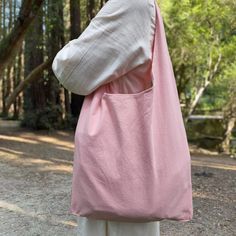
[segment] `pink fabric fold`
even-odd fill
[[[151,75],[143,79],[152,81],[152,86],[138,93],[119,93],[107,89],[109,84],[100,87],[85,98],[75,132],[75,144],[70,213],[77,215],[97,219],[132,222],[140,222],[159,221],[164,219],[180,221],[189,221],[193,218],[191,168],[191,161],[186,134],[181,111],[174,74],[166,40],[165,32],[160,10],[156,3],[156,28],[153,47],[153,53]]]

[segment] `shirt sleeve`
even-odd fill
[[[90,94],[100,86],[118,78],[151,59],[151,49],[148,36],[150,32],[149,26],[151,21],[151,16],[148,1],[140,0],[109,0],[91,21],[88,26],[79,37],[70,41],[57,53],[53,61],[52,68],[59,82],[67,89],[75,94],[86,95]]]

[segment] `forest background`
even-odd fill
[[[52,61],[58,51],[71,40],[79,36],[106,1],[102,0],[0,0],[0,119],[20,120],[22,126],[34,129],[74,129],[77,122],[84,97],[70,92],[61,86],[52,71],[51,67]],[[181,106],[189,141],[197,147],[228,154],[235,155],[236,149],[236,44],[236,1],[228,0],[159,0],[158,3],[161,9],[164,20],[170,54],[172,59]]]

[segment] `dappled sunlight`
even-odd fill
[[[235,59],[236,43],[236,0],[208,1],[186,1],[160,0],[147,2],[135,1],[90,0],[84,1],[0,0],[0,130],[0,236],[67,236],[80,235],[88,227],[78,220],[79,215],[69,211],[75,205],[74,199],[81,197],[80,191],[73,196],[73,191],[78,174],[84,174],[87,165],[93,166],[94,178],[88,172],[87,196],[97,191],[104,195],[105,188],[116,189],[116,179],[109,179],[109,186],[97,185],[94,192],[91,181],[99,181],[110,177],[113,170],[120,173],[112,175],[126,177],[124,159],[132,161],[133,165],[128,174],[136,186],[129,186],[129,178],[123,182],[131,193],[133,189],[140,187],[140,194],[151,201],[159,196],[151,196],[138,184],[139,172],[136,176],[133,170],[141,168],[149,170],[157,166],[155,175],[158,179],[151,179],[148,170],[142,179],[149,188],[154,181],[158,182],[160,176],[165,178],[156,195],[174,184],[177,192],[165,199],[170,208],[165,210],[169,216],[172,210],[177,218],[181,213],[180,204],[191,204],[193,208],[193,217],[183,224],[173,219],[163,219],[158,235],[175,236],[224,236],[235,235],[236,143],[236,67]],[[118,148],[112,140],[111,132],[104,132],[107,138],[95,137],[102,144],[92,150],[96,144],[93,140],[95,134],[87,133],[86,125],[94,127],[97,123],[113,127],[115,134],[127,128],[128,136],[118,139]],[[126,101],[127,97],[147,87],[151,80],[157,84],[154,94],[142,94]],[[115,99],[108,100],[104,109],[102,97],[95,96],[100,93],[122,93],[121,102]],[[105,231],[122,236],[127,236],[119,222],[111,226],[105,227]],[[131,135],[131,127],[125,127],[130,123],[135,127],[135,122],[127,117],[136,113],[142,124]],[[140,146],[144,149],[141,167],[135,162],[139,148],[134,138],[142,142]],[[98,236],[103,231],[103,225],[99,223],[97,229],[87,232],[88,236]],[[157,115],[145,120],[142,113],[146,108]],[[151,236],[149,232],[143,233],[135,227],[131,227],[135,231],[129,235]],[[129,152],[133,152],[127,157],[121,154],[118,159],[112,157],[113,153]],[[181,192],[177,176],[182,176],[183,183],[186,188]],[[157,149],[157,155],[161,155],[163,166],[158,156],[150,157],[153,152],[153,144]],[[114,205],[111,210],[117,208],[117,196],[109,196]],[[177,199],[180,194],[184,195],[191,187],[191,191],[186,202],[184,197]],[[97,213],[102,213],[98,197],[95,195],[90,197],[98,201]],[[173,144],[165,146],[163,141],[169,137]],[[139,196],[132,195],[133,201],[139,204]],[[118,115],[114,114],[113,105],[119,107]],[[109,158],[98,157],[99,153],[109,154]],[[169,169],[173,169],[174,178],[168,175]],[[150,129],[146,130],[142,127],[146,121]],[[127,200],[121,190],[118,197]],[[102,113],[112,118],[111,124]],[[105,148],[109,145],[114,149],[110,152]],[[161,129],[154,130],[156,121]],[[136,213],[141,213],[142,209],[136,209]],[[188,146],[188,153],[183,154]],[[150,41],[155,42],[151,48]],[[146,131],[152,132],[150,137]],[[162,145],[163,153],[159,153]],[[158,56],[150,58],[151,54]]]
[[[8,148],[0,147],[0,151],[1,150],[8,153],[15,154],[19,154],[20,155],[25,153],[21,151],[19,151],[13,150]]]
[[[70,166],[73,162],[73,160],[69,161],[68,160],[64,160],[57,158],[50,158],[50,160],[61,163],[70,164]]]
[[[73,150],[74,146],[72,134],[64,135],[55,134],[48,136],[44,134],[25,132],[22,133],[0,135],[0,162],[2,169],[2,191],[0,203],[0,209],[6,220],[7,224],[11,224],[11,216],[17,223],[22,217],[25,225],[29,225],[33,224],[37,227],[53,227],[57,226],[61,233],[61,227],[69,231],[77,226],[77,222],[69,214],[67,210],[71,195],[71,179],[73,168]],[[226,187],[217,188],[218,180],[223,177],[217,175],[216,172],[224,176],[228,173],[228,183],[226,178],[223,183],[231,184],[230,175],[234,173],[231,171],[236,169],[234,159],[216,158],[206,156],[191,156],[192,166],[196,173],[201,173],[204,168],[210,167],[214,178],[200,177],[193,176],[193,198],[195,202],[200,203],[205,206],[218,204],[223,206],[233,204],[233,194],[229,194],[234,190],[228,190],[226,195]]]
[[[0,208],[7,209],[5,210],[13,211],[17,213],[21,213],[24,214],[25,212],[23,209],[14,204],[11,204],[4,201],[0,200]]]
[[[55,144],[60,146],[61,145],[68,147],[73,147],[73,142],[70,142],[73,141],[73,134],[68,133],[67,137],[66,134],[55,137],[54,136],[59,133],[57,131],[57,133],[53,135],[49,135],[37,133],[30,133],[24,132],[26,133],[19,133],[18,136],[24,138],[37,141],[40,142],[44,142],[50,144]],[[66,137],[68,140],[68,137],[71,137],[71,140],[72,141],[66,141],[62,139],[64,138],[60,137],[61,136]]]
[[[36,134],[32,132],[25,132],[21,133],[16,133],[15,136],[11,134],[0,135],[0,158],[5,162],[9,162],[10,165],[32,166],[37,171],[46,171],[55,170],[55,172],[59,172],[70,173],[73,160],[73,156],[74,146],[73,139],[71,142],[71,134],[66,137],[59,136],[53,137],[40,134]]]
[[[57,131],[57,135],[58,134],[62,136],[67,137],[71,136],[71,133],[66,131],[67,132],[61,131]],[[73,135],[74,133],[74,131],[70,131],[72,132]]]
[[[192,194],[194,199],[195,197],[203,199],[215,200],[219,200],[217,197],[211,194],[211,195],[205,193],[200,191],[197,191],[193,190]]]
[[[60,172],[71,173],[72,171],[72,162],[68,162],[68,164],[58,164],[50,160],[41,159],[36,157],[31,157],[23,158],[19,155],[25,154],[23,152],[13,151],[12,150],[10,155],[8,152],[7,154],[8,150],[7,148],[1,148],[0,151],[0,157],[1,161],[5,161],[9,163],[10,162],[15,165],[18,166],[32,167],[36,167],[37,169],[37,171],[51,171]]]
[[[0,135],[0,139],[6,140],[9,141],[15,141],[27,143],[34,144],[38,144],[39,142],[35,140],[30,139],[23,137],[22,138],[19,134],[16,138],[16,136],[3,135]]]
[[[58,146],[57,143],[55,147],[58,149],[66,151],[72,151],[73,150],[73,146],[72,148],[70,147],[65,147],[64,145],[62,146]]]
[[[71,166],[61,165],[50,165],[52,166],[48,166],[40,167],[37,169],[40,171],[47,171],[62,172],[66,172],[70,173],[72,172],[72,168]]]
[[[63,146],[63,148],[68,148],[70,149],[74,147],[73,143],[60,140],[60,139],[48,136],[37,136],[36,140],[37,140],[41,142],[45,142],[49,144],[56,144],[58,146]]]
[[[10,156],[9,153],[7,155],[0,151],[0,156],[1,160],[5,160],[9,161],[10,160],[14,160],[15,164],[27,165],[34,164],[53,164],[53,162],[52,161],[46,160],[35,158],[28,158],[27,156],[27,160],[20,157],[16,154],[25,154],[22,152],[15,151],[10,150],[12,153]],[[1,148],[0,150],[7,151],[9,150],[6,148]],[[14,156],[13,151],[15,154]]]
[[[192,165],[197,166],[203,167],[207,167],[219,169],[228,170],[234,170],[235,172],[236,168],[236,165],[231,164],[215,163],[213,162],[215,161],[209,162],[210,161],[197,160],[193,160],[191,161]]]
[[[40,214],[35,213],[30,211],[24,210],[24,209],[20,207],[15,204],[9,203],[5,201],[1,200],[0,201],[0,208],[4,209],[8,211],[14,212],[22,215],[31,217],[36,218],[41,221],[50,222],[54,224],[54,223],[58,224],[62,224],[68,226],[72,226],[74,227],[78,225],[75,222],[71,221],[65,221],[61,220],[54,216],[50,215],[49,217],[40,215]]]
[[[71,151],[74,147],[74,143],[69,141],[63,141],[58,138],[47,136],[42,136],[38,135],[32,136],[33,133],[29,133],[27,136],[27,133],[24,133],[20,134],[16,135],[18,136],[0,135],[0,139],[7,141],[15,141],[28,144],[39,144],[43,142],[47,145],[49,145],[53,144],[55,148],[61,149],[62,150]]]

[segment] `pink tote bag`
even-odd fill
[[[137,93],[129,94],[107,93],[105,89],[106,85],[100,87],[90,95],[86,96],[82,108],[75,132],[75,143],[71,202],[70,213],[77,215],[95,219],[132,222],[139,222],[160,221],[164,219],[179,221],[190,221],[193,215],[192,198],[191,167],[191,161],[175,80],[167,45],[163,22],[158,5],[156,3],[156,30],[154,39],[152,59],[152,78],[145,78],[152,80],[152,87]]]

